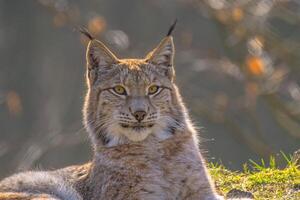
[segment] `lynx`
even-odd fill
[[[149,53],[142,59],[119,59],[102,43],[84,32],[90,39],[87,49],[86,57],[87,61],[87,84],[88,88],[83,109],[84,123],[90,138],[94,152],[93,160],[89,163],[77,166],[72,166],[54,171],[26,172],[20,173],[7,178],[0,182],[0,200],[9,199],[18,199],[23,200],[32,199],[89,200],[167,200],[171,199],[204,200],[215,200],[224,198],[217,195],[203,158],[198,147],[197,134],[192,124],[177,87],[174,81],[175,76],[174,67],[174,47],[172,35],[173,25],[168,34],[153,51]]]

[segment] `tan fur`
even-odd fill
[[[110,200],[114,199],[125,200],[155,200],[160,199],[215,200],[224,198],[217,195],[198,147],[196,132],[190,121],[186,110],[174,81],[175,74],[173,65],[174,51],[173,37],[168,36],[152,51],[143,59],[119,59],[102,43],[96,40],[90,41],[87,51],[87,81],[88,89],[83,110],[84,122],[92,142],[94,153],[93,161],[84,165],[70,167],[50,172],[30,172],[18,174],[3,180],[0,184],[0,192],[17,192],[17,196],[5,199],[30,199],[31,195],[50,195],[58,199],[81,200],[97,200],[101,199]],[[120,85],[126,90],[126,94],[116,93],[114,89],[115,85]],[[149,93],[150,85],[157,85],[159,89],[155,94]],[[138,117],[143,114],[140,122]]]
[[[41,194],[36,194],[20,193],[0,193],[0,200],[57,200],[56,198],[49,196],[51,195]]]

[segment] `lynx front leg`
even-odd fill
[[[197,164],[199,165],[194,165],[191,169],[187,175],[186,180],[185,178],[184,183],[180,197],[177,199],[194,200],[224,200],[224,198],[216,193],[214,185],[211,180],[208,172],[206,168],[204,163]]]
[[[180,196],[178,199],[187,200],[226,200],[223,197],[218,195],[212,191],[208,191],[207,188],[198,188],[198,190],[196,190],[192,188],[186,188],[186,193],[185,191],[181,198]]]

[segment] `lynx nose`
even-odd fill
[[[144,111],[137,111],[133,113],[133,115],[138,122],[140,122],[145,118],[146,114],[146,112]]]

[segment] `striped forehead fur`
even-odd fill
[[[129,68],[127,69],[134,70],[141,70],[141,66],[144,65],[146,65],[147,64],[145,60],[143,59],[123,59],[119,60],[120,64],[125,66]]]

